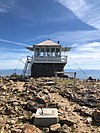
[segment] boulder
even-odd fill
[[[37,105],[36,107],[33,103],[29,102],[30,103],[25,103],[27,104],[23,105],[23,109],[27,110],[28,111],[32,111],[30,112],[35,113],[37,109]]]
[[[58,124],[54,124],[50,126],[50,131],[53,132],[54,132],[61,128],[61,126],[58,122]]]
[[[61,125],[65,124],[69,126],[73,126],[76,122],[73,120],[69,118],[63,118],[61,117],[59,121],[59,122]]]
[[[41,130],[45,133],[50,133],[50,129],[46,127],[45,127]]]
[[[100,110],[95,110],[92,114],[92,118],[93,124],[100,125]]]
[[[42,131],[40,129],[33,125],[28,124],[24,126],[26,127],[24,128],[22,133],[42,133]]]
[[[72,130],[70,129],[72,128],[67,125],[65,123],[60,130],[57,130],[61,133],[71,133]]]
[[[7,132],[4,128],[3,126],[0,131],[0,133],[7,133]]]
[[[78,112],[78,114],[80,114],[82,116],[87,117],[91,117],[93,111],[94,110],[85,106],[82,107],[78,105],[79,106],[75,106],[74,111],[74,112]]]
[[[43,94],[41,91],[36,97],[35,101],[39,103],[40,104],[45,104],[46,105],[49,101],[50,103],[50,97],[51,99],[50,94],[46,95],[48,94]]]

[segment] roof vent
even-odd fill
[[[60,44],[60,41],[58,41],[58,44]]]

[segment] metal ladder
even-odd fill
[[[33,56],[31,57],[32,56],[27,56],[26,62],[24,66],[22,77],[23,78],[27,77],[28,79],[30,75],[31,77],[31,68],[33,61]]]

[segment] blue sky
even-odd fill
[[[70,68],[77,68],[76,64],[83,69],[99,69],[100,63],[100,0],[95,0],[97,1],[91,0],[0,0],[0,69],[7,69],[16,68],[18,61],[22,56],[24,61],[27,55],[32,55],[32,53],[26,49],[25,48],[26,45],[32,45],[48,39],[49,38],[55,42],[59,40],[63,46],[71,46],[72,48],[70,52],[68,54],[69,58],[68,59],[68,66],[70,66]],[[23,63],[20,62],[18,65],[18,68],[23,68]],[[67,65],[66,68],[68,68]]]

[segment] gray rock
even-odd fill
[[[55,124],[50,126],[50,131],[53,132],[58,131],[61,127],[61,125],[59,124]]]
[[[92,116],[93,124],[99,125],[100,127],[100,110],[95,110],[92,114]]]
[[[77,123],[75,121],[68,118],[63,118],[61,117],[59,121],[59,122],[61,125],[65,124],[69,126],[72,126]]]
[[[68,125],[64,124],[61,129],[61,132],[59,133],[71,133],[71,129]]]
[[[49,128],[44,128],[41,130],[45,133],[50,133],[50,132]]]

